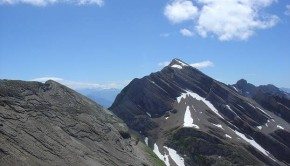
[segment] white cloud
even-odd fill
[[[196,15],[198,12],[198,8],[193,5],[192,1],[188,0],[175,0],[170,3],[166,5],[164,12],[165,16],[173,23],[179,23],[184,21],[193,19]]]
[[[206,60],[208,61],[204,61],[190,64],[190,66],[200,69],[202,68],[213,67],[214,65],[214,63],[210,61]]]
[[[78,0],[78,4],[83,5],[94,5],[103,6],[104,5],[104,1],[102,0]]]
[[[10,5],[21,4],[27,4],[35,6],[45,6],[54,4],[59,3],[64,3],[80,5],[92,5],[103,6],[104,4],[104,0],[0,0],[0,4],[6,4]]]
[[[210,35],[217,36],[219,40],[223,41],[234,40],[246,40],[254,34],[256,30],[270,28],[276,25],[279,19],[276,15],[272,15],[264,13],[263,9],[273,4],[277,0],[193,0],[196,6],[193,5],[192,1],[186,1],[182,7],[178,9],[184,12],[187,11],[186,8],[197,8],[197,14],[188,16],[186,19],[177,19],[176,23],[185,22],[183,21],[193,20],[192,23],[194,24],[196,32],[202,37],[206,37]],[[177,12],[173,12],[169,10],[165,10],[170,6],[175,6],[176,2],[177,4],[185,1],[180,0],[175,0],[168,4],[165,8],[164,15],[172,22],[174,17],[171,15],[178,15]]]
[[[191,37],[195,34],[193,32],[185,28],[184,28],[180,30],[180,32],[183,36],[190,37]]]
[[[171,63],[169,61],[166,61],[158,63],[158,66],[163,67],[167,66]]]
[[[285,15],[286,15],[290,16],[290,5],[287,5],[286,8]]]
[[[85,89],[118,89],[122,88],[128,84],[130,82],[128,81],[122,81],[118,83],[115,83],[117,82],[103,84],[93,83],[80,82],[67,80],[61,78],[55,77],[40,77],[42,78],[37,78],[30,80],[32,81],[45,82],[48,80],[53,80],[62,84],[66,86],[76,90]]]
[[[46,82],[48,80],[53,80],[59,82],[65,81],[61,78],[55,77],[39,77],[41,78],[36,78],[31,80],[31,81]]]

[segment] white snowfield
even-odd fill
[[[189,108],[191,107],[187,106],[186,109],[184,117],[184,122],[183,127],[195,127],[193,128],[199,129],[199,126],[193,123],[193,118],[192,120],[190,109]]]
[[[256,127],[260,130],[262,130],[262,126],[258,126]]]
[[[268,127],[268,123],[270,123],[270,120],[267,120],[267,124],[266,122],[265,126]]]
[[[234,91],[239,92],[237,88],[235,86],[231,86],[236,90]]]
[[[226,105],[226,106],[230,111],[234,112],[229,105]]]
[[[259,110],[264,114],[272,118],[271,116],[262,109],[253,105],[250,103],[248,103],[249,105],[255,109],[258,109]]]
[[[231,139],[233,137],[229,136],[231,135],[225,134],[225,138],[226,137]]]
[[[209,101],[195,93],[188,90],[186,90],[186,93],[182,93],[178,98],[177,96],[177,102],[180,103],[181,99],[186,98],[188,96],[190,96],[196,99],[197,100],[201,101],[209,107],[211,111],[212,111],[221,118],[224,119],[222,115],[221,114],[220,115],[218,111]]]
[[[177,166],[185,166],[184,162],[184,158],[177,154],[177,152],[173,149],[169,148],[165,146],[163,148],[167,150],[168,151],[167,155],[166,152],[163,156],[162,154],[159,150],[159,149],[156,143],[155,142],[153,152],[157,155],[159,159],[163,160],[166,166],[170,166],[169,159],[169,157],[174,161]]]
[[[177,152],[173,149],[169,148],[165,146],[163,147],[168,150],[169,154],[169,155],[171,158],[176,164],[176,165],[181,166],[185,166],[184,162],[184,158],[177,154]]]
[[[256,108],[253,104],[249,103],[247,104],[249,105],[253,108],[256,109]]]
[[[164,154],[166,155],[162,155],[161,152],[160,152],[158,147],[156,143],[155,142],[153,151],[158,157],[158,158],[162,160],[163,161],[165,161],[163,162],[167,165],[165,166],[170,166],[168,155]]]
[[[146,112],[147,115],[151,118],[152,117],[150,113]]]
[[[182,69],[182,66],[180,65],[175,64],[170,67],[181,69]]]
[[[181,61],[177,60],[177,62],[180,64],[175,64],[171,65],[171,67],[181,69],[184,67],[182,66],[190,66]]]
[[[284,130],[284,127],[283,127],[279,125],[277,125],[277,128]]]
[[[146,138],[144,140],[146,145],[148,146],[148,137],[144,137]]]
[[[229,105],[226,105],[227,109],[231,111],[234,115],[240,118],[239,115],[236,114],[236,111],[235,113]]]
[[[272,118],[271,116],[262,109],[258,107],[255,107],[258,109],[262,112],[268,116]]]
[[[252,139],[248,139],[244,134],[239,132],[235,130],[234,131],[236,134],[237,135],[241,138],[247,142],[255,148],[261,152],[265,155],[269,157],[270,158],[275,161],[274,159],[269,156],[271,154],[261,146],[254,140]]]
[[[217,127],[222,129],[223,131],[224,129],[221,124],[215,124],[213,123],[211,124]]]

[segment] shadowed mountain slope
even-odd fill
[[[126,122],[128,126],[141,134],[146,142],[166,165],[285,165],[290,164],[290,155],[289,136],[290,126],[286,119],[275,114],[273,110],[269,110],[252,99],[241,94],[232,86],[226,85],[213,79],[187,64],[178,59],[174,59],[171,63],[159,72],[153,73],[140,79],[135,79],[127,86],[120,93],[113,104],[109,109]]]

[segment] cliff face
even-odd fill
[[[288,136],[290,130],[290,126],[286,119],[282,116],[281,117],[272,110],[258,103],[253,99],[238,92],[237,88],[222,83],[213,79],[187,64],[175,58],[171,63],[160,71],[149,75],[139,79],[135,79],[126,87],[120,93],[113,104],[109,109],[126,122],[129,127],[141,133],[148,144],[159,156],[168,165],[211,165],[215,164],[228,165],[281,165],[290,164],[290,149]],[[182,164],[174,160],[174,156],[170,155],[172,151],[168,148],[175,150],[183,160]],[[254,92],[253,87],[248,87]]]
[[[45,83],[17,81],[0,80],[0,161],[1,165],[99,165],[105,165],[109,166],[116,165],[154,165],[142,146],[131,136],[126,125],[118,118],[109,111],[85,97],[66,87],[54,81],[48,81]]]

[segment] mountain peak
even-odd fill
[[[168,66],[175,68],[181,69],[185,66],[190,66],[188,64],[179,59],[175,58],[175,60],[174,58]]]
[[[283,140],[288,138],[290,127],[286,121],[290,117],[285,114],[290,112],[286,105],[290,102],[282,98],[273,98],[269,95],[263,98],[264,94],[263,91],[256,91],[257,87],[248,82],[244,79],[239,80],[237,84],[230,86],[217,81],[178,59],[173,59],[169,65],[159,72],[154,73],[139,79],[135,79],[123,89],[109,109],[125,122],[129,127],[142,135],[146,143],[149,139],[149,144],[160,157],[160,159],[168,163],[172,164],[173,160],[168,161],[169,159],[159,154],[166,153],[169,147],[184,157],[185,165],[208,165],[196,159],[196,154],[206,160],[211,158],[213,163],[222,163],[226,162],[230,165],[280,165],[280,161],[290,164],[290,149],[286,152]],[[261,95],[258,100],[252,96],[256,94]],[[207,149],[215,149],[215,152],[207,151]],[[216,159],[212,158],[213,155],[220,156]],[[268,104],[270,100],[274,104]],[[282,139],[276,141],[279,136]],[[226,142],[230,141],[231,145]],[[233,87],[235,91],[231,90]],[[242,159],[238,161],[235,159]]]
[[[51,80],[48,80],[44,83],[47,84],[59,84],[59,83],[55,81],[50,79]]]
[[[243,79],[239,79],[241,80],[238,80],[236,84],[243,85],[244,85],[248,84],[247,80]]]

